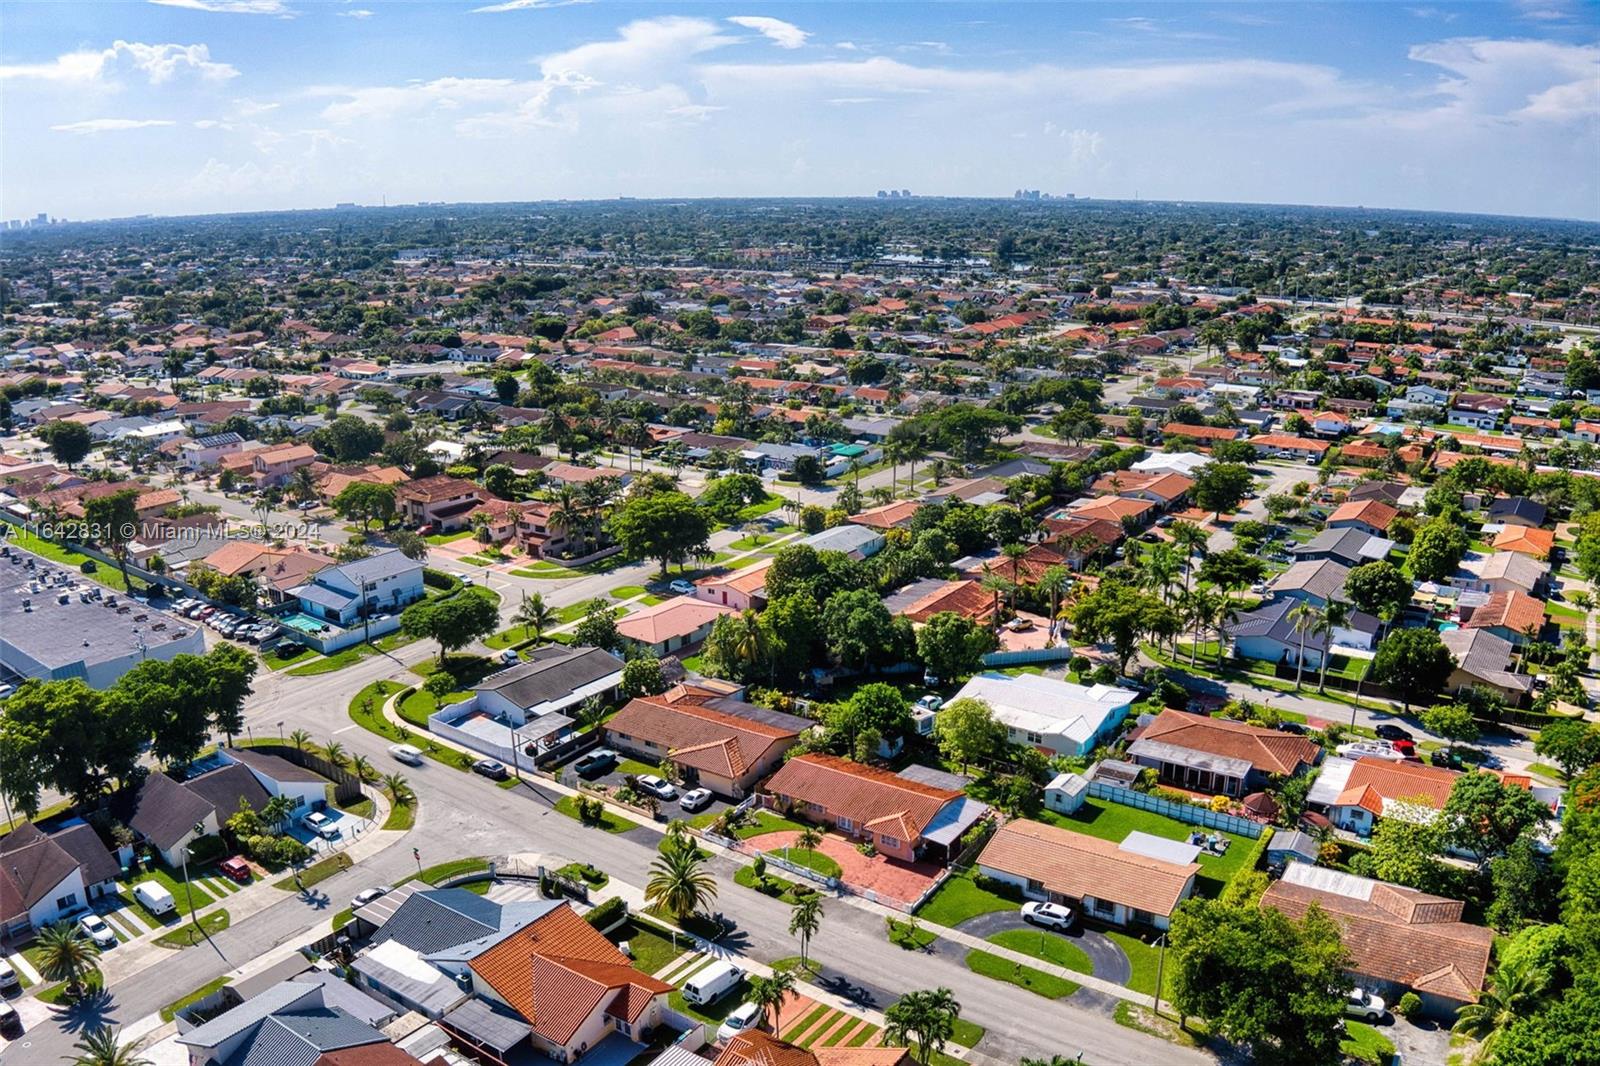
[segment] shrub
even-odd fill
[[[766,877],[767,863],[764,855],[759,853],[755,857],[751,865],[751,870],[752,874],[758,882],[764,882]]]
[[[424,684],[424,690],[434,697],[436,701],[456,690],[456,680],[448,673],[441,670],[431,675]]]
[[[1395,1013],[1403,1017],[1410,1017],[1421,1009],[1422,1004],[1420,998],[1416,993],[1408,991],[1401,996],[1394,1007]]]
[[[190,846],[190,859],[197,864],[203,864],[212,861],[221,857],[227,849],[225,843],[220,836],[213,834],[197,838]]]
[[[461,586],[459,580],[445,572],[425,567],[423,571],[423,579],[426,586],[453,592]]]
[[[627,905],[625,900],[620,897],[612,897],[592,909],[586,916],[586,920],[594,927],[598,929],[605,929],[626,916],[627,912]]]
[[[1225,812],[1229,809],[1231,802],[1228,797],[1222,795],[1218,795],[1211,798],[1209,806],[1212,811],[1219,813]]]
[[[870,841],[864,841],[856,845],[856,850],[863,855],[870,858],[876,856],[877,850],[874,844]]]
[[[1162,786],[1155,786],[1148,791],[1154,797],[1167,800],[1176,803],[1189,803],[1189,796],[1180,791]]]
[[[85,574],[94,574],[97,570],[97,562],[92,559],[86,559],[80,566],[80,571]]]
[[[988,892],[1019,903],[1024,901],[1022,890],[1017,886],[1007,882],[981,874],[976,874],[973,881],[977,887]]]

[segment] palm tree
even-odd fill
[[[298,805],[295,799],[285,795],[277,795],[270,798],[260,812],[261,819],[268,825],[274,828],[279,827],[291,817]]]
[[[1295,690],[1300,691],[1304,664],[1304,654],[1307,636],[1315,630],[1322,612],[1319,608],[1309,602],[1301,601],[1288,612],[1288,620],[1298,635],[1299,644],[1296,667]]]
[[[889,1045],[913,1047],[913,1059],[926,1066],[935,1054],[941,1052],[953,1035],[955,1022],[959,1018],[961,1007],[948,988],[940,987],[936,989],[908,992],[885,1011],[884,1042]]]
[[[739,617],[732,648],[736,660],[745,664],[750,672],[755,673],[767,660],[770,652],[766,630],[761,621],[759,613],[752,609],[746,608]]]
[[[705,861],[698,850],[673,847],[662,851],[651,865],[650,874],[645,890],[645,898],[651,904],[665,909],[679,922],[716,898],[717,890],[715,879],[704,867]]]
[[[100,953],[98,946],[82,932],[75,923],[63,921],[45,926],[37,936],[33,961],[43,976],[52,981],[63,981],[67,983],[67,993],[73,997],[80,993],[89,975],[98,973],[97,959]]]
[[[330,739],[324,749],[324,756],[327,761],[336,767],[342,769],[349,763],[349,758],[341,744]]]
[[[999,616],[1000,596],[1004,593],[1009,593],[1013,591],[1015,586],[1005,576],[993,572],[989,563],[984,563],[982,568],[983,576],[980,580],[980,587],[990,591],[993,598],[991,624],[993,629],[998,630],[1000,621]]]
[[[576,491],[569,485],[562,485],[557,494],[549,513],[547,521],[550,529],[561,528],[566,538],[577,540],[580,548],[584,546],[584,533],[585,515],[579,502]],[[580,555],[587,552],[579,551]]]
[[[805,852],[815,852],[822,839],[822,834],[816,827],[809,825],[804,825],[798,834],[794,842],[794,846]],[[785,849],[787,858],[787,849]]]
[[[523,629],[524,639],[528,639],[530,630],[534,641],[541,639],[544,631],[557,621],[556,611],[547,605],[541,593],[536,592],[530,596],[525,594],[511,621]]]
[[[351,769],[361,782],[369,783],[377,779],[379,775],[370,761],[365,756],[357,754],[351,760]]]
[[[1185,588],[1189,586],[1193,571],[1193,560],[1198,556],[1202,558],[1206,555],[1208,539],[1204,531],[1191,522],[1180,521],[1173,524],[1169,531],[1175,545],[1183,554],[1183,562],[1185,574]]]
[[[1037,586],[1039,592],[1049,597],[1051,605],[1048,637],[1053,640],[1056,633],[1056,616],[1060,608],[1061,597],[1071,579],[1071,573],[1068,567],[1058,565],[1047,568],[1041,576]]]
[[[1335,630],[1345,625],[1350,613],[1350,605],[1339,601],[1329,600],[1316,620],[1316,626],[1313,632],[1324,637],[1324,652],[1320,666],[1317,692],[1325,693],[1325,681],[1331,655],[1332,636]]]
[[[118,1042],[116,1033],[108,1026],[99,1026],[87,1031],[82,1039],[72,1046],[79,1053],[72,1061],[73,1066],[151,1066],[150,1060],[137,1055],[132,1044],[123,1045]]]
[[[383,787],[389,794],[394,803],[407,806],[415,800],[415,795],[406,778],[398,773],[390,773],[383,776]]]
[[[1452,1028],[1452,1032],[1481,1042],[1475,1059],[1490,1062],[1499,1037],[1506,1027],[1516,1019],[1530,1016],[1546,991],[1548,976],[1543,970],[1527,964],[1514,964],[1500,967],[1495,974],[1491,987],[1483,992],[1476,1002],[1467,1004],[1458,1010],[1458,1019]]]
[[[295,746],[298,751],[304,752],[311,743],[311,734],[303,728],[294,730],[290,733],[288,738]]]
[[[808,967],[808,951],[810,939],[818,932],[824,914],[821,897],[814,892],[802,897],[794,904],[789,925],[789,933],[800,938],[801,969]]]
[[[796,988],[796,979],[791,971],[774,971],[770,977],[752,976],[748,979],[749,989],[749,1001],[758,1005],[764,1015],[770,1012],[769,1026],[774,1034],[778,1032],[780,1013],[783,1005]]]
[[[1028,553],[1028,548],[1020,543],[1013,543],[1002,546],[1001,553],[1010,561],[1011,575],[1011,593],[1009,598],[1011,610],[1015,612],[1015,603],[1016,593],[1020,580],[1020,565],[1022,558]]]

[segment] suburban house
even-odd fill
[[[1555,542],[1555,534],[1552,530],[1515,525],[1505,525],[1490,544],[1496,552],[1511,552],[1523,554],[1538,560],[1548,560]]]
[[[868,526],[847,523],[806,536],[796,543],[807,545],[817,552],[828,551],[838,551],[858,560],[872,556],[882,549],[886,542],[885,534]]]
[[[1444,805],[1459,774],[1453,771],[1412,762],[1401,762],[1369,756],[1354,760],[1338,796],[1326,805],[1327,817],[1338,827],[1364,836],[1371,832],[1378,819],[1390,815],[1413,821],[1430,821]]]
[[[661,657],[704,640],[719,617],[738,615],[733,607],[710,602],[696,596],[679,596],[629,614],[616,623],[618,634],[639,651]]]
[[[1514,589],[1507,591],[1490,593],[1486,602],[1476,606],[1463,606],[1460,612],[1461,628],[1471,630],[1485,630],[1514,645],[1521,645],[1538,638],[1545,623],[1545,608],[1543,602],[1523,592]]]
[[[976,861],[981,874],[1017,887],[1027,897],[1077,906],[1083,916],[1112,925],[1166,928],[1176,907],[1193,893],[1200,864],[1194,860],[1199,847],[1135,832],[1120,843],[1025,819],[1015,819],[995,832]]]
[[[1476,394],[1463,392],[1455,396],[1447,413],[1448,422],[1483,430],[1491,430],[1496,428],[1509,409],[1510,401],[1503,397],[1490,394]]]
[[[1348,528],[1338,530],[1324,529],[1308,542],[1288,548],[1289,554],[1299,561],[1331,560],[1352,568],[1370,562],[1385,559],[1395,545],[1392,540],[1374,536],[1360,529]]]
[[[325,801],[328,780],[316,772],[276,755],[252,747],[225,748],[222,753],[224,757],[245,767],[268,794],[273,797],[283,796],[295,802],[295,813]]]
[[[1148,501],[1155,504],[1163,511],[1171,510],[1183,502],[1195,483],[1191,478],[1172,472],[1137,473],[1130,471],[1116,471],[1102,476],[1092,484],[1092,492]]]
[[[698,579],[695,583],[695,597],[706,602],[728,607],[740,612],[748,609],[763,610],[767,602],[765,591],[766,575],[771,565],[771,560],[765,560],[754,565],[722,574]],[[881,540],[882,535],[863,527],[850,527],[840,526],[835,529],[862,529]]]
[[[1309,739],[1280,731],[1166,709],[1144,728],[1128,749],[1128,758],[1139,765],[1156,769],[1161,783],[1194,791],[1240,797],[1265,788],[1273,778],[1293,776],[1317,763],[1322,749]]]
[[[913,1061],[907,1049],[887,1046],[855,1047],[842,1043],[834,1046],[825,1046],[820,1043],[805,1047],[788,1042],[757,1028],[742,1030],[725,1043],[711,1066],[912,1066]],[[654,1061],[657,1066],[678,1066],[677,1062],[668,1062],[665,1054]],[[697,1064],[706,1060],[690,1055],[683,1061],[688,1066],[690,1058]]]
[[[1439,638],[1458,663],[1446,684],[1450,692],[1479,685],[1493,689],[1514,706],[1520,705],[1532,691],[1532,677],[1511,670],[1512,643],[1486,629],[1459,628],[1442,632]]]
[[[120,865],[89,824],[78,819],[48,835],[27,820],[0,840],[0,937],[19,937],[87,907],[103,896],[116,894]]]
[[[1535,596],[1541,589],[1548,575],[1548,566],[1534,557],[1516,552],[1495,552],[1487,555],[1470,556],[1462,562],[1460,570],[1450,579],[1450,584],[1458,588],[1496,592],[1515,590]]]
[[[1025,674],[1014,677],[1002,674],[983,673],[972,677],[954,698],[977,698],[989,704],[996,720],[1005,726],[1009,743],[1034,747],[1048,755],[1083,756],[1100,744],[1110,739],[1125,720],[1137,693],[1117,686],[1095,685],[1091,687],[1037,675]]]
[[[878,507],[869,508],[849,517],[851,523],[886,532],[891,529],[909,527],[912,516],[922,505],[917,501],[902,500]]]
[[[633,699],[604,724],[605,742],[610,746],[649,760],[669,759],[697,784],[729,799],[741,799],[782,760],[782,756],[812,724],[811,720],[772,711],[695,686],[678,685],[661,694]]]
[[[311,970],[291,979],[280,981],[197,1025],[181,1026],[174,1042],[187,1049],[188,1066],[248,1066],[287,1063],[328,1066],[421,1066],[421,1060],[396,1046],[378,1027],[393,1020],[396,1011],[364,992]]]
[[[769,807],[798,815],[812,822],[833,825],[845,833],[873,843],[879,852],[902,861],[913,861],[932,852],[944,857],[953,854],[963,832],[987,813],[987,806],[970,799],[961,791],[920,783],[885,770],[826,754],[811,753],[788,760],[765,784]]]
[[[255,451],[251,456],[250,477],[257,488],[280,487],[288,483],[295,471],[316,461],[317,451],[309,445],[290,443]]]
[[[1314,631],[1295,621],[1293,612],[1301,600],[1285,595],[1239,616],[1224,629],[1233,643],[1235,653],[1244,658],[1293,666],[1303,659],[1306,670],[1320,669],[1324,655],[1337,655],[1335,649],[1340,646],[1370,650],[1374,644],[1379,627],[1378,619],[1352,610],[1344,624],[1334,629],[1330,635]]]
[[[1296,562],[1269,583],[1268,590],[1273,597],[1282,597],[1323,607],[1331,600],[1344,598],[1342,594],[1351,568],[1331,559],[1305,560]]]
[[[917,624],[923,624],[939,613],[954,613],[985,627],[993,622],[997,596],[992,592],[982,587],[977,580],[946,580],[939,578],[923,578],[911,582],[902,588],[883,597],[883,603],[892,615],[904,617]]]
[[[270,795],[246,766],[231,763],[180,782],[165,773],[152,773],[145,780],[132,800],[131,815],[125,823],[157,852],[168,866],[175,869],[182,865],[184,850],[199,837],[216,834],[239,809],[242,801],[259,813],[271,799]]]
[[[473,688],[478,709],[493,716],[504,718],[520,730],[530,722],[556,715],[568,726],[574,719],[562,713],[593,697],[612,699],[622,679],[623,662],[602,648],[568,647],[552,644],[535,649],[526,661],[491,675]]]
[[[1458,1008],[1479,998],[1491,958],[1494,933],[1486,928],[1462,922],[1463,902],[1306,863],[1289,863],[1281,879],[1271,883],[1260,902],[1299,920],[1314,903],[1340,926],[1344,945],[1351,957],[1349,972],[1360,983],[1392,1000],[1409,990],[1420,996],[1425,1014],[1451,1019]]]
[[[524,552],[535,558],[543,558],[551,555],[570,554],[570,549],[580,541],[565,525],[551,519],[557,508],[552,504],[534,501],[507,505],[510,529],[506,530],[504,539],[514,535]]]
[[[1491,502],[1488,513],[1488,522],[1503,525],[1514,525],[1533,528],[1542,527],[1547,517],[1547,509],[1545,505],[1529,498],[1520,496],[1498,497]]]
[[[402,890],[403,897],[374,913],[378,926],[369,946],[353,963],[357,984],[432,1019],[481,1057],[504,1064],[529,1050],[560,1062],[573,1062],[614,1033],[642,1045],[667,1021],[667,995],[673,987],[634,968],[629,959],[564,901],[532,900],[500,904],[461,889]]]
[[[243,540],[227,540],[199,561],[224,576],[244,576],[252,578],[272,602],[282,602],[290,590],[306,583],[320,570],[336,565],[335,558],[297,546],[278,548]]]
[[[302,613],[347,628],[381,612],[391,616],[424,597],[423,566],[396,549],[378,553],[358,560],[318,570],[308,583],[292,588],[289,593],[299,600]]]
[[[1399,513],[1398,509],[1378,500],[1369,499],[1354,501],[1348,500],[1333,510],[1325,524],[1326,529],[1358,529],[1372,536],[1383,536]]]
[[[1327,441],[1300,437],[1284,434],[1264,434],[1250,439],[1249,443],[1255,447],[1262,456],[1270,457],[1320,461],[1331,446]]]
[[[243,447],[243,438],[237,433],[225,432],[198,437],[178,444],[178,465],[186,471],[197,471],[217,466],[223,457],[240,451]]]
[[[431,525],[436,533],[447,533],[466,528],[469,522],[468,515],[481,503],[489,498],[487,492],[473,482],[442,474],[400,484],[396,491],[396,504],[399,515],[407,523],[414,526]]]
[[[562,462],[553,462],[543,468],[542,472],[545,482],[555,486],[579,486],[605,478],[615,479],[618,484],[625,487],[631,480],[631,473],[608,467],[584,467]]]

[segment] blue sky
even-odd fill
[[[329,206],[337,201],[511,200],[618,196],[860,195],[891,186],[928,194],[1009,195],[1017,186],[1090,196],[1340,204],[1600,219],[1600,7],[1576,0],[1452,3],[886,4],[627,4],[510,0],[434,3],[367,0],[133,0],[114,3],[9,3],[0,12],[1,218],[47,213],[74,218]]]

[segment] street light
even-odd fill
[[[184,845],[181,852],[182,860],[182,865],[189,915],[197,930],[200,928],[193,903],[192,890],[187,864],[190,849],[193,841]],[[192,831],[196,839],[204,835],[205,829],[203,822],[197,822],[192,826]]]
[[[1157,980],[1155,988],[1154,1010],[1158,1017],[1162,987],[1167,934],[1163,932],[1155,944],[1159,947]]]

